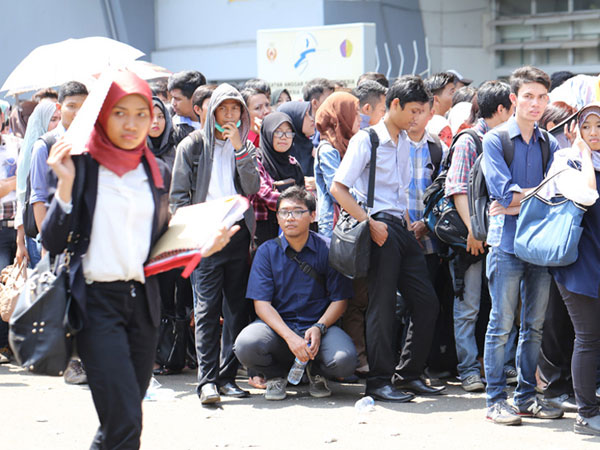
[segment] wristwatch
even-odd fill
[[[321,336],[325,336],[327,332],[328,329],[326,325],[322,323],[316,323],[312,325],[312,327],[316,327],[320,330]]]

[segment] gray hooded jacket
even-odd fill
[[[257,193],[260,186],[260,178],[255,157],[255,147],[247,138],[250,128],[250,116],[244,101],[239,92],[229,84],[224,83],[218,86],[212,94],[208,107],[205,126],[203,130],[196,130],[181,141],[177,148],[170,191],[170,205],[172,214],[179,207],[206,201],[212,169],[215,138],[215,120],[214,111],[224,101],[230,99],[236,100],[242,105],[241,124],[239,129],[241,140],[246,143],[241,149],[235,152],[235,170],[234,183],[237,193],[246,197]],[[251,235],[254,231],[255,217],[251,206],[244,214],[244,218]]]

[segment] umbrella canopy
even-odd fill
[[[165,68],[155,64],[145,61],[140,60],[136,60],[127,65],[127,69],[133,72],[141,78],[145,80],[152,80],[164,78],[168,78],[173,73]]]
[[[79,39],[69,39],[56,43],[37,47],[16,67],[5,82],[0,91],[8,91],[7,95],[14,95],[47,87],[57,86],[72,80],[86,81],[94,74],[100,73],[110,67],[115,68],[123,67],[145,54],[141,51],[129,45],[104,37],[88,37]]]

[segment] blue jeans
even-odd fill
[[[26,236],[25,241],[26,239],[26,246],[29,257],[29,265],[32,269],[36,267],[39,262],[41,258],[41,244],[37,240],[30,237]]]
[[[472,374],[479,374],[480,370],[479,362],[477,361],[478,351],[477,343],[475,337],[475,329],[480,308],[481,294],[483,261],[479,261],[469,266],[464,275],[464,288],[463,299],[454,298],[454,331],[458,364],[457,369],[462,381]],[[454,266],[451,262],[450,270],[454,280]]]
[[[516,367],[518,374],[518,384],[514,394],[514,403],[520,406],[535,395],[536,378],[535,373],[540,350],[543,326],[549,295],[551,277],[547,268],[526,263],[518,258],[495,247],[489,253],[487,259],[487,274],[492,305],[485,341],[484,366],[487,383],[487,405],[490,406],[508,397],[505,392],[506,380],[504,372],[505,354],[508,338],[515,321],[520,293],[522,299],[520,332],[516,354]]]

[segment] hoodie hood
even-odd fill
[[[222,83],[213,92],[207,109],[206,122],[204,125],[203,133],[209,149],[214,149],[215,137],[215,124],[216,122],[214,112],[220,104],[226,100],[235,100],[239,102],[242,107],[241,118],[241,124],[239,128],[242,143],[246,143],[250,129],[250,116],[246,105],[240,92],[232,86],[226,83]]]

